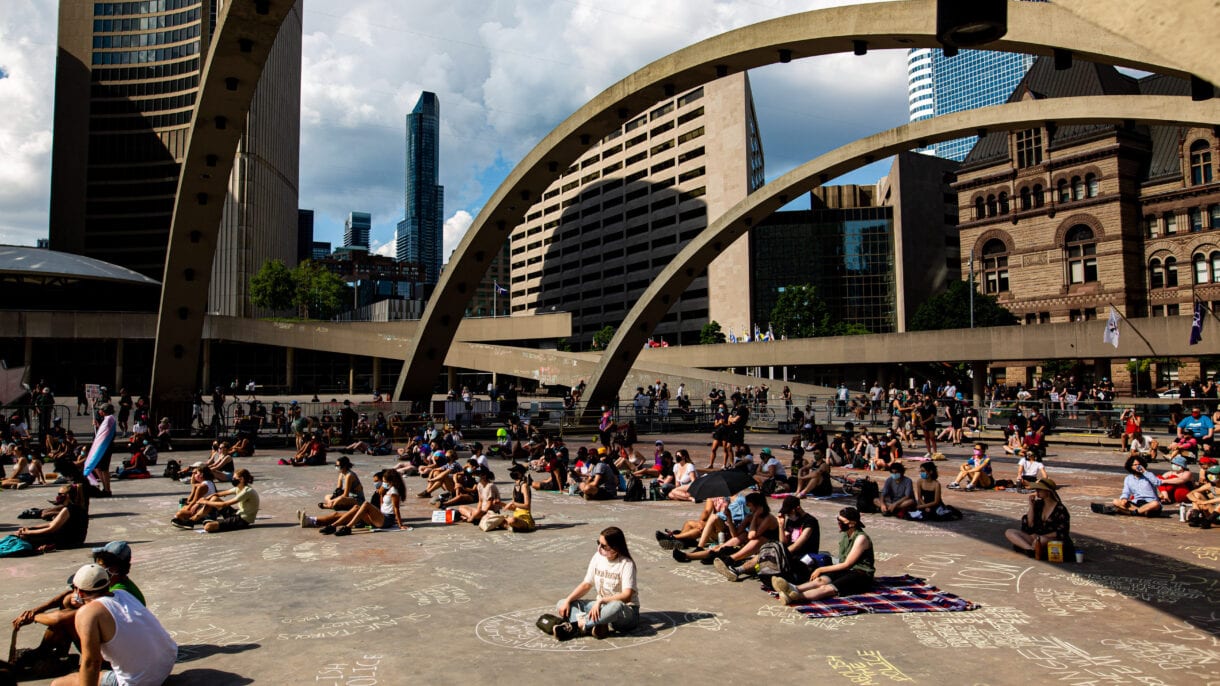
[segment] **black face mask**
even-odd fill
[[[850,525],[842,522],[838,522],[838,525],[841,532],[845,532],[849,530],[850,526]]]

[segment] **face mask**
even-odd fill
[[[844,523],[840,521],[838,524],[839,528],[841,532],[845,532],[849,530],[850,527],[849,524]]]
[[[1027,436],[1032,436],[1034,432],[1030,431],[1026,431],[1025,434]]]
[[[1183,467],[1179,466],[1181,465],[1174,464],[1173,466],[1172,464],[1172,471],[1177,472],[1179,472],[1183,471]]]
[[[928,474],[922,471],[919,475],[921,480],[927,480],[928,478]]]
[[[1207,475],[1207,480],[1212,483],[1216,482],[1218,478],[1217,475]]]
[[[982,452],[978,450],[974,450],[973,452],[973,456],[977,457],[982,455]]]

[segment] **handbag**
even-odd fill
[[[497,513],[486,513],[479,523],[479,528],[485,532],[503,528],[507,523],[506,517]]]

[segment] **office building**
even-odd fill
[[[443,188],[439,183],[439,100],[434,93],[424,91],[406,120],[405,218],[397,225],[396,244],[396,256],[398,260],[416,263],[424,267],[424,280],[418,286],[437,284],[441,268],[444,213]]]
[[[589,148],[544,191],[509,237],[512,313],[571,312],[574,348],[588,347],[596,330],[619,323],[645,288],[683,246],[713,219],[763,184],[763,155],[747,75],[739,72],[661,101],[647,110],[626,116],[625,123]],[[747,235],[725,248],[704,274],[699,274],[653,332],[668,343],[695,343],[704,324],[716,319],[724,328],[749,324],[749,241]]]
[[[371,228],[371,215],[366,212],[351,212],[345,221],[344,230],[344,247],[358,249],[363,248],[366,252],[369,247],[369,236]]]
[[[158,280],[162,278],[179,174],[186,151],[192,117],[220,0],[142,0],[138,2],[103,2],[60,0],[59,14],[49,239],[53,248],[118,264]],[[218,238],[208,310],[228,315],[253,316],[246,292],[249,277],[269,258],[291,263],[296,256],[301,48],[301,7],[299,2],[282,26],[255,93],[234,162]]]
[[[1195,298],[1220,309],[1220,180],[1215,163],[1220,157],[1220,138],[1214,128],[1050,124],[1027,130],[991,133],[981,138],[962,165],[955,188],[958,194],[962,261],[974,254],[977,289],[996,296],[1025,325],[1106,318],[1111,306],[1126,317],[1191,317]],[[1009,100],[1100,95],[1190,95],[1188,82],[1158,75],[1134,78],[1109,67],[1076,61],[1070,69],[1056,70],[1051,59],[1039,58]],[[1177,379],[1192,380],[1201,373],[1198,360],[1184,360],[1181,370],[1169,363],[1157,364],[1157,386]],[[1134,386],[1123,360],[1094,360],[1096,377],[1109,376],[1119,385]],[[1008,381],[1030,382],[1027,368],[1009,367]]]
[[[310,259],[317,260],[328,258],[332,252],[332,246],[330,242],[320,242],[314,241],[311,245],[311,252]]]
[[[509,295],[509,286],[511,282],[511,275],[509,267],[509,251],[507,241],[505,248],[499,251],[489,264],[488,269],[476,288],[475,293],[467,307],[464,316],[474,317],[509,316],[511,311],[511,301]]]

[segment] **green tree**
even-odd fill
[[[924,301],[916,310],[911,318],[908,328],[913,331],[938,330],[970,327],[970,299],[971,285],[963,281],[953,281],[948,286],[945,292]],[[975,292],[973,301],[974,313],[974,324],[975,328],[1010,325],[1017,324],[1017,319],[1013,314],[999,304],[995,297]]]
[[[293,278],[296,288],[293,301],[304,318],[329,319],[339,312],[342,306],[345,284],[338,276],[311,261],[307,260],[299,265],[293,271]]]
[[[295,286],[292,271],[288,269],[281,260],[269,260],[263,264],[259,271],[250,278],[249,287],[251,302],[256,306],[273,310],[286,310],[293,306]]]
[[[785,286],[771,313],[770,324],[776,337],[799,338],[832,335],[830,314],[825,300],[818,297],[817,288],[809,284]]]
[[[726,337],[720,325],[717,321],[713,320],[703,326],[700,333],[700,344],[717,344],[726,342]]]
[[[594,333],[593,340],[593,348],[596,350],[605,350],[615,335],[616,330],[613,326],[608,325]]]

